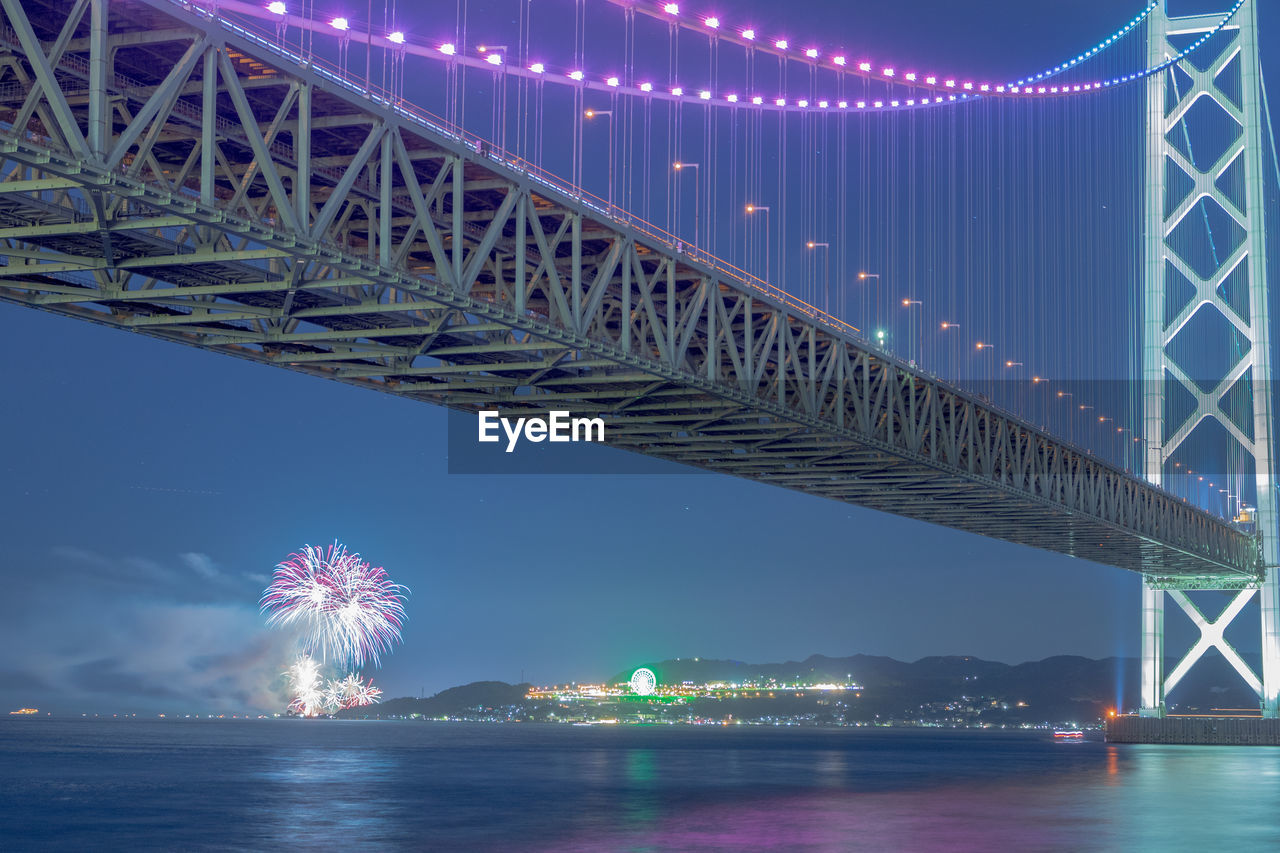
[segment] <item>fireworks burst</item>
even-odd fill
[[[301,716],[314,716],[322,712],[325,698],[321,688],[318,664],[312,658],[304,655],[297,660],[286,673],[290,683],[290,691],[294,698],[288,707],[290,711]]]
[[[262,597],[260,605],[271,626],[299,626],[305,631],[304,645],[306,652],[342,665],[363,666],[366,661],[378,666],[380,656],[401,640],[401,630],[405,617],[403,604],[407,588],[391,582],[382,568],[374,567],[336,542],[327,549],[308,545],[277,566],[270,584]]]
[[[300,716],[310,717],[377,703],[383,691],[373,685],[372,680],[364,681],[358,673],[351,673],[340,679],[330,679],[322,685],[320,666],[313,658],[303,655],[284,673],[289,680],[290,692],[294,697],[288,708],[291,712]]]
[[[354,708],[378,703],[382,691],[374,686],[371,679],[367,682],[363,681],[359,673],[353,673],[340,680],[329,680],[324,697],[326,705],[336,710]]]

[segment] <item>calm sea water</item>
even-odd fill
[[[70,720],[0,720],[0,849],[380,849],[546,851],[771,850],[1280,850],[1280,748],[1110,746],[1097,741],[1065,745],[1036,734],[925,730],[619,727],[322,721]]]

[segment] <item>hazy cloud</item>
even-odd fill
[[[280,676],[296,653],[296,638],[281,631],[267,631],[256,604],[264,582],[246,572],[224,570],[211,555],[185,551],[167,562],[137,557],[115,557],[76,547],[62,546],[51,550],[47,565],[34,567],[42,582],[15,589],[17,599],[0,622],[0,692],[9,703],[90,712],[125,710],[204,713],[211,711],[277,711],[285,706]]]
[[[208,555],[190,552],[179,555],[180,560],[188,566],[195,573],[208,580],[213,580],[221,578],[222,574]]]

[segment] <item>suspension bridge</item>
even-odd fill
[[[0,156],[0,300],[454,409],[525,415],[561,410],[605,419],[611,446],[1132,570],[1144,576],[1144,712],[1162,714],[1165,695],[1206,648],[1217,647],[1258,693],[1265,716],[1280,713],[1280,674],[1265,236],[1263,107],[1257,65],[1256,0],[1239,0],[1217,14],[1179,20],[1155,1],[1111,38],[1145,36],[1138,67],[1111,77],[1080,76],[1111,39],[1035,76],[1001,83],[919,73],[791,45],[705,17],[690,22],[676,4],[616,3],[632,39],[638,14],[665,28],[672,43],[693,28],[713,48],[792,68],[813,95],[656,85],[630,69],[621,75],[587,72],[585,52],[561,67],[530,59],[527,48],[419,42],[388,26],[373,44],[374,23],[322,16],[308,7],[158,0],[0,0]],[[615,155],[654,158],[609,135],[604,194],[581,187],[606,158],[585,156],[584,120],[651,121],[655,103],[677,118],[686,109],[734,111],[747,147],[763,116],[775,117],[783,147],[791,120],[814,146],[856,127],[992,103],[1012,113],[1031,101],[1087,111],[1087,99],[1122,88],[1146,97],[1148,170],[1144,200],[1142,430],[1133,439],[1145,476],[1054,431],[969,384],[924,370],[924,344],[891,349],[873,309],[832,298],[828,270],[834,241],[807,240],[800,255],[813,273],[797,284],[780,242],[745,238],[725,261],[708,250],[721,233],[695,199],[693,235],[673,233],[689,199],[669,195],[664,225],[633,212],[647,172],[615,168]],[[1256,467],[1233,496],[1240,513],[1224,512],[1165,482],[1196,475],[1177,453],[1202,421],[1218,421]],[[1248,345],[1207,387],[1177,357],[1175,339],[1204,305],[1220,312]],[[556,176],[526,134],[534,101],[559,86],[574,120],[554,140],[572,137],[567,179]],[[1241,234],[1209,270],[1179,248],[1179,227],[1197,217],[1212,200]],[[1172,130],[1207,98],[1240,126],[1209,163]],[[1255,675],[1221,636],[1227,621],[1261,591],[1265,671]],[[1167,678],[1162,671],[1165,592],[1201,625],[1202,641]],[[463,72],[495,76],[488,138],[466,129]],[[442,70],[446,119],[413,104],[407,68],[417,60]],[[1239,590],[1224,619],[1204,619],[1187,590]],[[1193,393],[1189,412],[1170,411],[1169,375]],[[1193,297],[1170,298],[1165,267],[1189,284]],[[1214,65],[1194,63],[1215,37],[1229,44]],[[696,174],[696,187],[718,199],[714,175]],[[1244,418],[1223,410],[1246,387]],[[757,199],[749,214],[787,216]],[[1233,62],[1240,82],[1225,88],[1220,78]],[[676,160],[677,167],[712,172],[711,164]],[[828,252],[824,286],[813,258]]]

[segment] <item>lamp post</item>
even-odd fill
[[[692,169],[699,172],[695,181],[695,226],[693,242],[695,246],[699,245],[700,231],[700,164],[681,161],[674,161],[673,168],[678,172],[688,169]]]
[[[877,317],[868,319],[878,319],[879,309],[879,285],[880,275],[863,271],[859,271],[858,276],[859,281],[875,280],[875,296],[871,303],[874,307],[874,312]],[[866,311],[869,316],[872,313],[870,309]]]
[[[805,245],[808,250],[824,249],[824,301],[823,310],[830,313],[830,295],[829,278],[830,260],[829,243],[823,242],[808,241]]]
[[[910,312],[911,307],[923,305],[922,301],[909,298],[902,298],[901,305],[908,310],[908,329],[909,335],[908,352],[913,367],[921,360],[919,337],[917,333],[917,325],[916,312]]]
[[[766,235],[765,242],[766,254],[765,273],[764,277],[766,281],[771,281],[770,244],[769,214],[772,209],[768,206],[747,204],[745,208],[746,214],[751,215],[762,211],[765,215],[765,225]]]
[[[608,117],[608,186],[607,199],[609,215],[613,215],[614,158],[613,126],[612,119],[613,114],[612,110],[604,110],[586,109],[585,114],[586,118],[591,119],[598,117]]]

